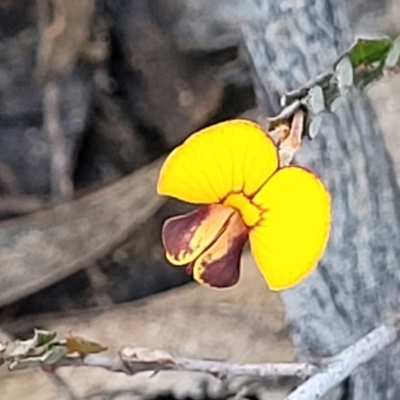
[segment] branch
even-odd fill
[[[398,73],[400,61],[400,36],[394,40],[388,38],[372,39],[358,39],[354,45],[336,61],[331,69],[313,79],[300,88],[287,93],[281,98],[282,109],[276,116],[268,118],[270,130],[278,128],[283,124],[289,124],[298,110],[303,110],[305,114],[304,132],[311,140],[318,134],[321,123],[321,118],[324,114],[334,112],[341,97],[345,96],[350,92],[356,90],[364,90],[387,73]],[[242,26],[244,38],[249,37],[248,28]],[[247,43],[251,55],[251,45]]]
[[[112,358],[98,354],[90,354],[82,358],[75,358],[63,357],[55,366],[55,368],[70,366],[78,367],[83,366],[97,367],[116,372],[123,372],[130,375],[145,371],[151,371],[156,372],[168,370],[181,371],[200,372],[207,373],[221,379],[226,379],[235,376],[249,376],[273,378],[290,377],[297,377],[303,379],[310,377],[318,371],[317,366],[309,363],[271,363],[241,364],[202,360],[183,358],[173,358],[170,362],[160,363],[156,361],[129,361],[117,356]]]
[[[116,372],[122,372],[130,375],[146,371],[151,371],[155,373],[166,370],[173,371],[186,371],[207,373],[221,379],[226,379],[235,376],[249,376],[269,378],[295,377],[308,380],[289,395],[285,400],[297,400],[320,399],[331,389],[335,387],[352,374],[355,369],[377,355],[389,345],[397,340],[399,333],[400,321],[399,317],[390,322],[377,328],[337,355],[321,362],[319,366],[309,363],[272,363],[242,364],[174,357],[165,351],[136,347],[124,347],[115,358],[97,354],[107,349],[103,345],[87,340],[72,333],[65,339],[59,341],[55,340],[56,333],[42,330],[35,330],[33,338],[23,341],[12,341],[0,346],[0,364],[8,361],[10,370],[39,367],[48,372],[52,372],[61,367],[76,367],[85,366],[101,368]]]
[[[281,165],[289,165],[295,154],[300,148],[303,135],[313,140],[318,134],[325,114],[335,111],[342,98],[352,91],[357,90],[364,90],[371,84],[377,81],[386,73],[398,73],[400,61],[400,36],[394,40],[388,38],[374,39],[358,39],[356,43],[334,63],[332,69],[316,77],[299,89],[287,93],[281,97],[281,111],[275,116],[268,118],[268,129],[279,150]],[[242,26],[244,39],[249,36],[248,27]],[[251,45],[247,42],[248,50],[252,54]]]
[[[43,330],[35,330],[32,338],[24,341],[17,340],[8,342],[0,346],[0,365],[5,362],[9,363],[8,370],[24,369],[28,368],[39,367],[48,372],[52,372],[61,367],[72,366],[88,366],[101,368],[116,372],[123,372],[130,375],[145,371],[158,372],[164,370],[187,371],[208,373],[222,379],[240,375],[275,378],[282,377],[297,377],[303,379],[310,377],[319,370],[315,365],[307,363],[274,363],[242,364],[174,357],[163,350],[138,347],[123,347],[115,358],[97,354],[106,350],[103,345],[83,338],[72,333],[64,339],[56,341],[56,333]]]
[[[316,400],[320,399],[331,389],[335,387],[348,377],[358,367],[374,357],[398,338],[398,329],[394,323],[390,325],[383,325],[374,330],[330,360],[322,370],[314,375],[289,395],[285,400],[307,400],[311,399]]]
[[[158,372],[164,370],[187,371],[208,373],[221,379],[225,379],[234,376],[250,376],[274,378],[289,377],[297,377],[303,379],[310,378],[289,395],[286,400],[319,400],[331,389],[335,387],[352,374],[354,370],[374,357],[398,338],[398,322],[393,323],[380,326],[337,355],[325,360],[320,368],[313,364],[307,363],[276,363],[240,364],[182,358],[174,358],[162,350],[152,350],[140,348],[131,348],[127,347],[121,350],[119,357],[111,358],[96,354],[90,354],[81,358],[75,358],[63,357],[53,368],[68,366],[87,366],[98,367],[117,372],[123,372],[130,374],[146,371],[153,371]]]

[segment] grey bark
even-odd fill
[[[399,309],[400,257],[400,223],[397,208],[399,193],[391,161],[369,102],[357,93],[343,100],[334,116],[328,116],[317,138],[304,144],[295,161],[317,172],[327,185],[332,196],[333,213],[332,232],[327,250],[318,268],[310,277],[297,287],[282,293],[282,299],[293,330],[293,337],[299,358],[305,360],[337,353],[370,331]],[[261,102],[276,104],[277,94],[282,95],[285,91],[297,88],[329,67],[353,40],[347,18],[345,1],[329,0],[304,1],[252,2],[265,17],[265,22],[245,28],[245,45],[253,65],[256,78],[262,89]],[[380,399],[397,399],[400,391],[400,344],[394,344],[370,362],[358,369],[342,388],[346,399],[359,400]]]
[[[36,292],[94,262],[127,239],[134,229],[144,222],[164,203],[164,199],[156,195],[155,189],[160,163],[156,162],[106,187],[75,201],[41,212],[4,222],[0,226],[0,307]]]

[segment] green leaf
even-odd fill
[[[370,64],[375,62],[382,61],[389,51],[391,49],[392,43],[391,39],[387,38],[383,38],[381,39],[358,39],[357,43],[353,46],[347,54],[351,61],[353,68],[357,68],[363,64]]]
[[[43,330],[34,329],[34,334],[32,338],[24,341],[18,340],[8,343],[5,347],[0,349],[0,353],[2,354],[2,358],[10,360],[14,358],[29,356],[33,356],[42,354],[46,350],[42,347],[49,344],[55,337],[56,333]]]
[[[8,365],[8,370],[12,371],[14,370],[18,370],[30,368],[35,368],[41,365],[41,361],[38,358],[34,357],[31,357],[27,358],[19,359],[17,358],[10,362],[9,367]]]
[[[10,363],[8,369],[11,370],[17,370],[37,367],[43,365],[43,364],[47,365],[51,365],[55,364],[63,357],[69,352],[64,346],[53,346],[53,347],[40,356],[33,356],[29,357],[29,356],[18,358],[13,359]]]
[[[45,354],[41,356],[41,360],[43,364],[50,365],[54,364],[56,363],[68,353],[68,349],[64,346],[53,346],[52,348],[48,350]]]
[[[3,358],[6,359],[11,359],[28,355],[36,346],[37,344],[37,339],[35,336],[34,338],[27,340],[23,341],[17,340],[8,344],[4,352],[3,353]]]
[[[57,333],[44,330],[34,329],[34,337],[36,337],[37,345],[35,346],[43,346],[50,343],[56,336],[56,334]]]

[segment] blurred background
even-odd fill
[[[241,12],[240,1],[228,7],[229,0],[192,0],[0,0],[0,213],[3,235],[10,226],[15,234],[32,229],[40,230],[62,222],[64,241],[74,237],[76,247],[87,239],[68,219],[88,206],[100,214],[112,213],[125,200],[112,184],[148,166],[167,153],[194,131],[213,123],[240,116],[252,118],[256,103],[254,86],[249,69],[240,52],[238,22],[257,17]],[[108,219],[97,226],[107,238],[103,248],[92,252],[93,256],[62,272],[61,264],[55,277],[49,269],[42,282],[33,272],[35,265],[16,271],[18,282],[31,288],[18,293],[19,287],[13,287],[9,298],[5,294],[0,305],[0,326],[3,338],[29,335],[34,327],[54,329],[64,335],[70,329],[100,341],[114,351],[126,344],[168,348],[180,355],[238,361],[290,361],[293,357],[280,299],[265,289],[249,257],[245,256],[246,276],[237,288],[219,293],[192,285],[184,270],[171,267],[165,260],[160,241],[160,226],[166,217],[189,210],[188,206],[170,200],[159,202],[149,210],[131,198],[133,213],[141,214],[122,235]],[[177,397],[196,396],[203,391],[227,398],[238,389],[208,378],[206,390],[198,382],[204,382],[204,376],[178,378],[163,374],[150,382],[142,377],[131,378],[102,371],[61,371],[51,377],[36,371],[9,374],[0,369],[0,397],[6,399],[128,399],[166,395]],[[396,35],[400,33],[400,0],[348,0],[349,13],[357,36]],[[400,177],[400,157],[394,150],[399,142],[395,134],[400,107],[400,82],[398,77],[385,78],[368,91]],[[45,233],[37,243],[45,268],[52,265],[54,254],[49,251]],[[138,176],[129,190],[144,187],[150,200],[155,197],[155,187],[145,185],[148,175]],[[280,399],[287,388],[264,392],[256,385],[251,390],[260,397]],[[53,213],[53,206],[67,205],[66,214]],[[5,287],[10,284],[0,265],[0,279]],[[87,196],[92,196],[90,203],[79,203]],[[250,301],[245,295],[250,289],[253,297]],[[222,340],[220,331],[227,332]]]

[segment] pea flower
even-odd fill
[[[187,270],[198,282],[214,287],[228,287],[237,283],[240,275],[240,258],[244,246],[248,239],[254,259],[271,290],[280,290],[288,288],[300,282],[314,269],[326,246],[330,229],[330,196],[321,180],[308,170],[297,166],[280,167],[278,150],[272,139],[256,124],[243,120],[234,120],[217,124],[193,134],[181,145],[172,151],[161,168],[158,184],[158,193],[200,206],[196,210],[185,215],[170,218],[163,224],[162,237],[168,261],[177,266],[187,265]]]

